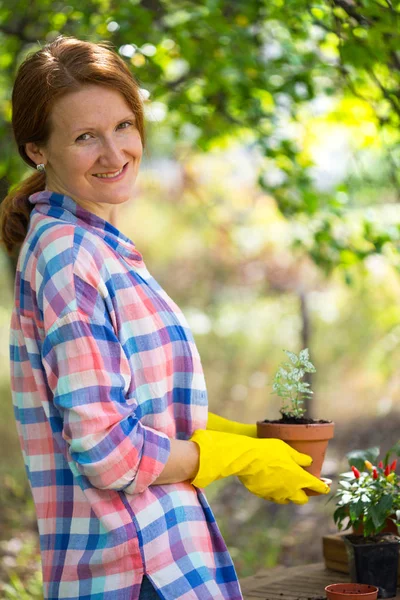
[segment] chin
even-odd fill
[[[129,202],[133,197],[133,192],[130,193],[119,195],[113,199],[111,201],[112,204],[123,204]]]
[[[124,203],[128,201],[132,198],[133,194],[133,190],[125,190],[127,191],[122,191],[118,193],[114,191],[114,193],[110,192],[101,195],[101,201],[100,198],[98,199],[102,202],[110,204],[120,204]]]

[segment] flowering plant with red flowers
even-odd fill
[[[391,520],[398,528],[400,524],[400,477],[396,472],[397,460],[394,456],[400,457],[400,440],[388,451],[383,460],[379,460],[380,449],[376,447],[365,450],[352,451],[346,455],[351,471],[341,474],[337,491],[335,495],[337,507],[333,516],[339,530],[347,529],[352,525],[355,532],[361,528],[364,537],[374,536],[382,531]]]

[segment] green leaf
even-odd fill
[[[380,451],[379,447],[372,447],[365,450],[355,450],[348,453],[346,455],[350,466],[354,466],[361,471],[365,470],[365,460],[367,460],[374,464],[379,456]]]
[[[363,512],[365,506],[361,499],[359,499],[357,503],[353,504],[350,505],[350,517],[352,521],[354,521],[358,519]]]
[[[285,350],[286,353],[289,358],[294,365],[296,365],[298,361],[298,358],[296,354],[292,352]]]
[[[385,466],[389,463],[390,457],[393,453],[394,454],[399,457],[400,457],[400,440],[398,441],[397,441],[395,445],[390,448],[385,456],[384,462]]]
[[[370,513],[375,529],[381,529],[383,526],[392,509],[393,499],[391,495],[384,495],[380,500],[377,505],[371,505],[370,509]]]
[[[335,524],[339,524],[344,519],[348,517],[348,511],[346,506],[339,506],[334,512],[333,517]]]
[[[303,376],[304,376],[305,372],[305,371],[299,368],[295,368],[292,372],[292,378],[296,381],[300,381]]]
[[[375,530],[380,528],[385,520],[384,518],[382,521],[382,517],[378,510],[376,506],[371,506],[369,511]]]
[[[299,357],[302,362],[304,361],[306,363],[309,359],[309,352],[308,348],[304,348],[306,349],[301,350],[299,354]]]
[[[374,534],[375,532],[377,527],[376,527],[372,518],[369,518],[364,521],[363,526],[364,524],[364,537],[367,537]]]
[[[313,373],[316,372],[316,369],[312,363],[307,361],[307,362],[304,363],[305,369],[306,367],[307,372]]]
[[[382,497],[378,503],[377,507],[379,511],[383,513],[387,513],[391,511],[392,510],[393,502],[393,496],[388,494]]]

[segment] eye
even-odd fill
[[[84,138],[84,136],[88,135],[88,136],[91,134],[87,133],[83,133],[85,134],[81,134],[75,141],[85,141],[87,140],[82,138]]]
[[[121,127],[123,125],[127,125],[127,127],[123,127],[123,129],[125,129],[133,124],[131,121],[126,121],[122,123],[118,126]]]
[[[126,121],[121,123],[116,127],[119,128],[126,129],[131,126],[133,126],[133,122],[129,121]],[[88,138],[84,138],[84,136],[89,136],[92,134],[87,133],[83,133],[85,134],[81,134],[75,141],[77,142],[82,141],[87,141]]]

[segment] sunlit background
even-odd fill
[[[334,2],[310,3],[245,0],[232,4],[228,0],[192,2],[103,1],[57,2],[38,0],[33,6],[8,0],[0,2],[0,185],[3,195],[28,172],[14,149],[10,127],[11,88],[15,70],[26,54],[61,33],[95,41],[110,39],[138,77],[146,107],[148,143],[138,180],[136,199],[126,209],[123,232],[134,241],[151,273],[186,314],[199,349],[208,387],[210,409],[226,417],[251,423],[263,418],[279,418],[279,400],[272,394],[271,381],[286,349],[297,351],[307,345],[316,368],[309,412],[311,417],[335,420],[337,433],[328,450],[324,473],[334,478],[345,465],[346,451],[378,444],[386,449],[397,440],[399,431],[400,291],[398,242],[400,233],[399,187],[399,98],[392,91],[399,84],[400,58],[386,2],[368,27],[356,21]],[[333,503],[317,497],[302,507],[272,505],[252,496],[233,478],[210,486],[208,496],[241,578],[278,563],[289,565],[321,560],[321,535],[333,531]],[[14,262],[2,251],[0,255],[0,378],[2,418],[0,422],[0,524],[0,572],[4,598],[39,599],[41,578],[35,515],[14,422],[9,380],[8,331],[13,298]],[[368,3],[359,2],[361,12],[368,19]]]

